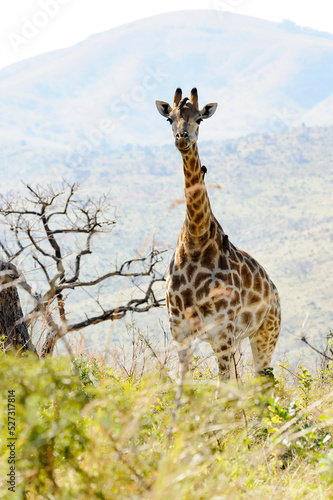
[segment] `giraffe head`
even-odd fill
[[[170,106],[167,102],[161,101],[156,101],[156,105],[159,112],[162,116],[166,117],[168,122],[172,125],[172,129],[175,140],[176,147],[182,152],[186,152],[190,149],[192,145],[196,143],[198,138],[199,126],[202,120],[211,117],[217,109],[217,103],[210,103],[205,105],[200,111],[198,105],[198,96],[196,87],[192,89],[190,100],[186,97],[182,99],[182,90],[177,88],[174,96],[173,107]]]

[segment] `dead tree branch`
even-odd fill
[[[41,351],[41,357],[52,353],[56,342],[66,334],[105,321],[123,318],[128,312],[142,313],[164,305],[164,298],[160,297],[155,285],[165,280],[164,273],[160,265],[164,251],[159,251],[153,248],[144,256],[139,255],[104,273],[98,273],[89,262],[89,257],[94,253],[94,241],[100,234],[104,235],[109,234],[116,223],[115,210],[107,196],[103,195],[98,199],[79,195],[79,185],[65,183],[59,188],[26,185],[26,196],[0,196],[0,223],[5,232],[0,238],[0,252],[6,264],[15,263],[20,277],[20,286],[30,294],[34,301],[34,307],[26,317],[42,316],[46,322],[48,330]],[[110,280],[131,280],[136,296],[124,304],[110,308],[104,307],[102,314],[85,314],[85,318],[74,322],[69,321],[66,304],[67,297],[78,294],[79,290],[93,289]],[[94,296],[98,297],[98,289]],[[51,313],[50,308],[51,303],[53,308]]]
[[[327,355],[326,352],[322,352],[320,351],[315,347],[309,343],[305,336],[302,336],[301,339],[301,341],[305,343],[307,345],[324,359],[329,361],[333,361],[333,358]]]

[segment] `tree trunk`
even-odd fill
[[[15,267],[11,264],[0,261],[0,337],[2,337],[2,343],[6,351],[13,347],[17,351],[31,351],[37,353],[30,339],[29,333],[24,318],[16,285],[19,275]]]

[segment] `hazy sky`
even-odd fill
[[[253,16],[274,21],[289,19],[300,25],[312,27],[319,30],[333,32],[333,6],[330,0],[171,0],[164,2],[142,0],[13,0],[9,2],[2,2],[0,9],[0,27],[2,39],[0,46],[0,68],[21,60],[49,51],[73,45],[93,34],[104,31],[116,26],[142,18],[165,12],[177,10],[198,9],[212,9],[229,11]]]

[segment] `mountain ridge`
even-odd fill
[[[302,28],[296,28],[237,14],[224,13],[221,20],[218,11],[186,11],[160,15],[138,21],[92,36],[68,49],[62,49],[12,65],[0,71],[0,88],[3,98],[0,106],[1,116],[0,123],[6,142],[15,143],[17,137],[25,141],[44,139],[74,149],[86,134],[97,128],[103,119],[114,120],[114,130],[109,138],[115,145],[128,143],[143,144],[166,143],[164,124],[156,119],[154,99],[171,100],[174,89],[181,84],[186,94],[195,84],[198,88],[200,101],[219,101],[219,111],[214,117],[215,127],[209,132],[202,128],[202,139],[230,138],[271,129],[277,115],[287,110],[286,116],[279,126],[289,127],[300,124],[307,116],[311,126],[311,111],[333,94],[333,40],[296,31]],[[315,125],[320,125],[320,111],[316,114]],[[330,125],[330,118],[325,117],[325,125]]]

